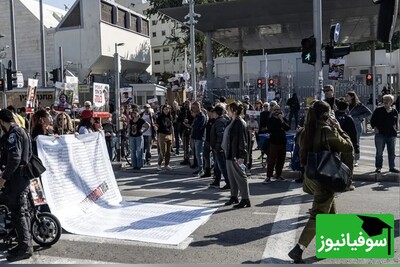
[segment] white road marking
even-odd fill
[[[296,203],[298,201],[292,196],[304,194],[302,188],[295,188],[299,186],[292,182],[284,197],[284,198],[277,211],[271,231],[271,233],[267,240],[267,242],[261,261],[262,264],[276,264],[285,262],[290,263],[290,259],[287,254],[295,245],[297,243],[296,236],[297,227],[296,223],[299,216],[300,208],[300,204]]]

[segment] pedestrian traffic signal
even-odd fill
[[[373,85],[373,75],[369,73],[367,74],[366,75],[366,83],[368,86]]]
[[[5,88],[4,79],[0,79],[0,91],[4,92],[5,90],[4,91]]]
[[[60,81],[60,72],[61,72],[59,68],[55,68],[57,69],[53,69],[51,72],[50,70],[50,74],[52,74],[52,78],[50,79],[54,84],[59,81]]]
[[[350,53],[351,47],[349,46],[335,46],[327,45],[325,48],[325,64],[329,65],[329,60],[332,59],[341,58]]]
[[[268,87],[270,88],[274,88],[275,86],[275,84],[274,79],[268,79]]]
[[[17,87],[17,82],[16,84],[17,78],[16,74],[17,72],[18,71],[14,71],[9,68],[6,70],[7,78],[7,90],[11,90],[15,87]],[[14,82],[15,80],[15,84]]]
[[[257,87],[258,89],[262,89],[263,87],[263,79],[259,78],[261,79],[257,79]]]
[[[302,47],[302,61],[303,63],[314,64],[316,61],[316,40],[312,35],[311,37],[303,39],[302,39],[301,43]]]

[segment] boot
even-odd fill
[[[228,202],[225,203],[225,207],[226,206],[234,204],[239,203],[238,197],[231,197]]]
[[[202,178],[211,177],[211,168],[206,168],[204,174],[200,177]]]
[[[303,258],[302,260],[302,255],[303,251],[300,247],[299,244],[295,244],[297,245],[288,253],[288,255],[294,262],[294,263],[298,264],[300,263],[304,263]]]
[[[233,208],[240,208],[251,207],[251,204],[249,199],[242,199],[239,204],[233,206]]]

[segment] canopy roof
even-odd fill
[[[295,47],[300,47],[302,39],[313,35],[313,0],[239,0],[235,1],[198,5],[195,6],[195,12],[201,15],[195,27],[199,32],[212,32],[212,39],[234,50],[250,50]],[[379,9],[379,5],[373,4],[372,0],[322,0],[322,25],[323,43],[329,42],[330,24],[340,23],[341,29],[339,43],[347,43],[362,42],[376,39],[377,24]],[[188,14],[189,10],[188,6],[162,9],[161,13],[180,22],[188,21],[184,17]]]

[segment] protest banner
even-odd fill
[[[47,170],[42,175],[43,187],[50,210],[60,221],[64,229],[71,233],[90,236],[147,242],[162,244],[178,245],[209,218],[217,208],[194,207],[153,203],[129,202],[124,201],[119,190],[109,158],[103,133],[97,132],[78,136],[72,135],[63,135],[55,139],[51,136],[39,135],[37,139],[38,154]]]

